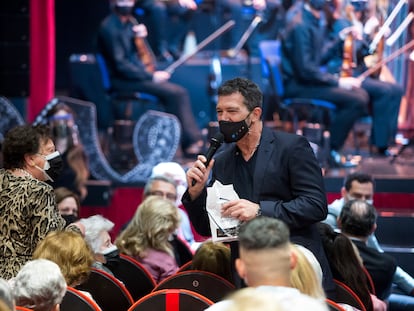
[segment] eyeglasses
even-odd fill
[[[151,195],[153,195],[165,198],[166,199],[170,200],[175,202],[177,198],[177,195],[173,193],[169,193],[161,191],[153,191],[148,193]]]

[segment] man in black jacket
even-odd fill
[[[364,265],[373,279],[375,290],[377,297],[383,300],[387,299],[391,292],[392,281],[396,268],[396,264],[394,258],[388,255],[368,246],[367,241],[370,235],[374,233],[377,227],[376,222],[377,215],[375,207],[365,201],[359,200],[351,200],[346,203],[343,208],[338,219],[338,226],[343,234],[349,237],[358,249]]]
[[[211,186],[216,179],[224,185],[232,184],[240,199],[228,201],[222,205],[221,216],[236,218],[244,223],[260,215],[277,218],[285,222],[290,230],[292,242],[305,246],[313,252],[321,264],[324,274],[324,286],[328,293],[334,288],[331,274],[316,224],[327,216],[327,205],[322,174],[315,156],[307,140],[302,136],[271,130],[263,126],[261,118],[262,110],[262,94],[258,86],[248,79],[236,78],[224,83],[218,90],[218,103],[216,107],[220,130],[223,134],[225,141],[231,144],[205,167],[206,158],[200,155],[195,163],[187,172],[187,180],[189,187],[183,197],[182,201],[197,232],[203,235],[211,236],[209,220],[206,209],[207,185],[210,172],[212,172]],[[232,256],[237,259],[238,245],[232,242]]]

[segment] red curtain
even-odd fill
[[[30,92],[27,110],[28,121],[32,122],[45,105],[49,101],[54,97],[55,77],[55,9],[54,0],[30,0]]]

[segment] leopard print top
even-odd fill
[[[6,280],[15,276],[20,269],[27,261],[31,259],[33,252],[38,242],[44,238],[49,231],[64,229],[65,222],[59,213],[56,205],[54,192],[51,186],[41,181],[31,177],[17,177],[6,170],[0,168],[0,276]]]

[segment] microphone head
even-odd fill
[[[210,144],[218,147],[219,146],[223,143],[224,139],[224,135],[223,135],[220,131],[216,132],[212,138],[211,137]]]

